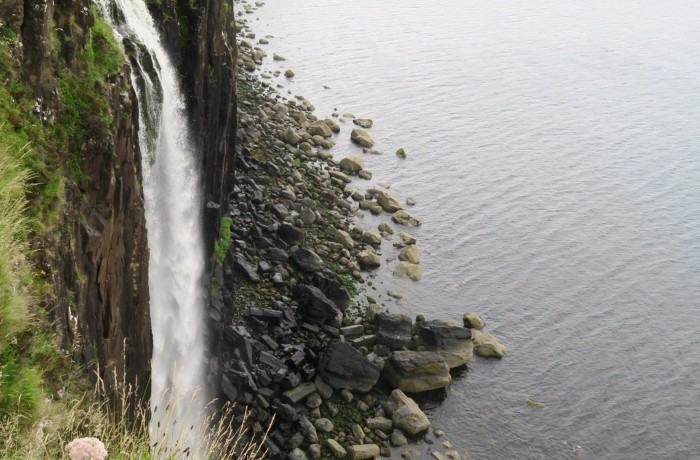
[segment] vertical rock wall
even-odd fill
[[[128,66],[96,88],[109,113],[111,128],[107,135],[88,130],[80,146],[74,137],[69,136],[67,146],[60,142],[36,147],[50,166],[65,171],[63,202],[56,222],[39,243],[41,268],[50,279],[53,295],[46,306],[53,315],[66,347],[73,349],[74,355],[102,378],[111,390],[124,378],[130,383],[138,383],[141,391],[147,391],[152,347],[148,289],[148,252],[141,181],[141,156],[138,144],[138,112],[135,94],[131,86]],[[5,0],[0,8],[1,20],[15,30],[22,43],[22,55],[19,61],[22,78],[35,94],[47,133],[53,132],[64,104],[57,89],[59,76],[71,75],[79,80],[85,71],[84,52],[94,19],[89,0]],[[68,161],[79,161],[81,178],[69,173]],[[98,119],[105,114],[80,114]]]

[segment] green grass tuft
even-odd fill
[[[222,265],[224,261],[231,244],[231,226],[233,222],[230,217],[223,217],[221,220],[220,227],[219,238],[215,244],[215,255],[216,261],[218,265]]]

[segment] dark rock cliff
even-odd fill
[[[45,136],[44,142],[37,142],[36,148],[48,167],[64,173],[55,216],[46,235],[40,238],[39,264],[49,278],[53,293],[46,306],[52,314],[66,346],[73,349],[75,357],[85,363],[89,370],[97,372],[111,390],[122,377],[130,383],[138,382],[142,391],[147,391],[152,347],[148,289],[148,255],[141,178],[141,158],[138,143],[138,113],[135,94],[131,86],[128,67],[124,64],[104,75],[98,73],[107,64],[100,62],[91,69],[86,60],[88,46],[97,46],[92,32],[96,19],[89,0],[3,0],[0,10],[0,26],[9,27],[19,39],[18,72],[38,103]],[[94,48],[93,59],[101,59],[101,50]]]
[[[237,63],[233,7],[229,0],[166,0],[159,4],[150,4],[151,11],[159,22],[163,36],[180,70],[193,119],[194,138],[201,156],[202,172],[205,203],[205,241],[208,253],[212,253],[215,240],[218,236],[219,223],[232,182],[233,172],[233,162],[236,132],[236,117],[237,97],[236,93]]]

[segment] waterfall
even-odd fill
[[[197,155],[192,140],[184,97],[179,85],[177,72],[163,46],[153,20],[143,0],[96,0],[102,15],[111,24],[129,57],[132,69],[132,80],[139,102],[140,123],[139,140],[142,154],[143,185],[150,256],[149,265],[150,308],[154,348],[152,359],[151,405],[155,423],[167,416],[168,426],[187,431],[191,425],[199,426],[198,422],[209,396],[205,392],[204,328],[205,290],[203,286],[204,254],[202,222],[201,190]],[[160,403],[170,406],[166,415],[154,409]],[[163,433],[151,433],[160,438]],[[162,403],[164,397],[170,400]]]

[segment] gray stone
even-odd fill
[[[323,121],[316,121],[311,123],[307,129],[306,129],[309,134],[313,136],[315,135],[319,135],[325,138],[331,137],[332,133],[331,128]]]
[[[335,304],[323,294],[321,290],[315,287],[306,285],[299,285],[297,289],[299,294],[299,308],[307,318],[318,324],[322,324],[329,323],[333,324],[339,322],[342,314]]]
[[[368,129],[372,127],[374,122],[370,119],[354,118],[353,123],[361,127],[362,128]]]
[[[318,418],[314,423],[315,428],[320,432],[328,433],[332,431],[333,431],[334,427],[333,423],[328,419],[326,418]]]
[[[362,238],[365,243],[370,244],[375,246],[379,246],[381,244],[382,240],[380,235],[376,233],[370,231],[366,231],[362,233]]]
[[[381,260],[378,254],[373,250],[373,249],[369,248],[362,251],[357,254],[357,260],[361,267],[366,268],[375,268],[381,266]]]
[[[474,345],[474,350],[479,356],[486,357],[491,357],[502,358],[507,352],[507,347],[500,343],[492,334],[483,332],[475,329],[471,329],[471,338]]]
[[[398,257],[400,261],[405,261],[414,264],[420,264],[420,251],[418,247],[414,244],[412,244],[402,249],[399,254]]]
[[[366,419],[366,424],[368,428],[373,429],[379,430],[385,433],[391,431],[393,424],[391,420],[387,418],[379,416],[380,417],[374,417]]]
[[[465,327],[471,329],[482,330],[485,326],[485,321],[481,317],[481,316],[475,313],[466,313],[463,317],[463,322]]]
[[[370,147],[374,146],[374,141],[367,132],[361,129],[353,129],[351,133],[351,140],[356,143],[363,147]]]
[[[350,235],[346,232],[342,230],[336,230],[334,238],[336,242],[340,243],[341,245],[347,249],[352,249],[354,246],[354,241]]]
[[[396,427],[411,435],[416,435],[429,429],[430,423],[427,417],[413,399],[407,396],[400,389],[392,390],[391,396],[392,400],[396,403],[397,407],[392,416],[392,421]]]
[[[260,282],[260,278],[257,272],[257,268],[253,265],[241,257],[237,257],[235,260],[234,267],[235,271],[244,275],[250,281],[255,283]]]
[[[290,245],[298,245],[302,243],[305,237],[305,231],[287,223],[282,223],[278,228],[277,233],[280,238],[285,242]]]
[[[304,452],[300,449],[299,448],[295,448],[289,453],[287,458],[290,460],[308,460],[308,458]]]
[[[302,138],[290,127],[286,128],[283,134],[284,141],[288,144],[292,145],[296,145],[300,142]]]
[[[405,232],[401,232],[400,231],[399,236],[404,244],[411,245],[417,244],[416,243],[416,238],[413,236]]]
[[[421,322],[418,331],[419,340],[426,350],[438,352],[445,360],[448,366],[451,368],[459,367],[467,363],[473,356],[473,351],[474,347],[471,338],[471,331],[452,322],[447,322],[439,320]]]
[[[320,395],[323,399],[327,400],[331,398],[333,393],[333,388],[329,385],[318,375],[317,375],[314,381],[316,387]]]
[[[317,390],[314,384],[310,382],[306,382],[308,383],[303,383],[295,388],[285,391],[282,395],[281,399],[287,403],[296,404]]]
[[[391,433],[390,438],[390,442],[391,446],[396,447],[400,447],[404,446],[408,444],[408,441],[405,435],[399,430],[395,430]]]
[[[293,253],[292,257],[295,263],[304,271],[308,273],[318,272],[324,268],[324,263],[320,256],[319,256],[312,250],[305,248],[301,248]]]
[[[405,261],[401,261],[394,270],[394,274],[398,276],[406,276],[414,281],[419,281],[422,277],[422,268],[419,264],[415,264]]]
[[[395,223],[403,225],[407,225],[417,227],[422,225],[420,221],[416,219],[411,216],[406,212],[402,210],[398,210],[392,215],[392,219]]]
[[[402,207],[399,201],[384,191],[380,191],[377,195],[377,201],[382,208],[384,210],[392,213],[398,211],[402,209]]]
[[[407,316],[402,314],[380,313],[375,316],[375,321],[378,328],[376,335],[376,342],[392,349],[400,349],[409,345],[411,341],[412,323],[411,319]]]
[[[318,443],[318,435],[315,427],[306,416],[302,415],[299,418],[298,422],[300,429],[306,438],[310,443]]]
[[[349,456],[351,460],[362,460],[373,459],[380,455],[380,449],[378,445],[374,444],[365,444],[359,445],[350,446],[349,451]]]
[[[339,164],[340,168],[351,173],[356,173],[364,169],[364,159],[361,157],[346,157],[341,160]]]
[[[319,407],[322,403],[322,399],[318,392],[315,392],[311,394],[306,398],[306,405],[308,408],[313,409]]]
[[[293,71],[289,69],[284,72],[285,77],[290,78],[294,77],[294,75],[295,75]]]
[[[336,389],[346,389],[364,392],[370,391],[379,378],[380,372],[378,368],[350,344],[343,342],[335,342],[328,346],[319,363],[319,373],[324,380],[332,387]]]
[[[347,452],[345,448],[340,445],[335,439],[329,438],[324,441],[325,446],[327,447],[336,458],[343,458],[347,456]]]

